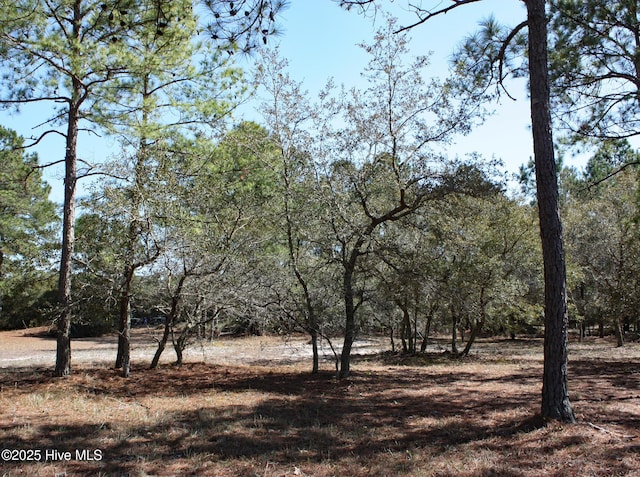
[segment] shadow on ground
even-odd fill
[[[101,462],[71,461],[65,468],[69,475],[197,475],[265,475],[273,463],[273,475],[308,475],[501,475],[506,476],[545,475],[632,475],[640,458],[637,430],[640,426],[638,407],[638,375],[635,364],[601,359],[572,362],[573,384],[582,423],[574,427],[551,423],[546,425],[535,417],[538,404],[540,369],[536,366],[504,366],[484,372],[464,364],[447,367],[395,367],[384,363],[373,366],[362,365],[349,379],[335,380],[333,373],[309,374],[294,367],[265,368],[190,364],[137,372],[124,380],[108,369],[82,368],[66,381],[53,378],[48,370],[38,369],[5,373],[0,380],[3,396],[21,400],[43,393],[54,393],[61,405],[73,406],[75,402],[97,400],[113,407],[104,411],[104,419],[98,424],[82,423],[82,415],[49,423],[35,417],[10,420],[5,414],[1,421],[0,435],[4,448],[23,449],[38,447],[72,452],[90,447],[102,450]],[[628,411],[612,413],[597,422],[616,427],[601,447],[593,446],[593,437],[601,434],[586,424],[607,410],[603,406],[618,398],[629,404]],[[128,423],[120,414],[123,404],[139,404],[143,418]],[[14,466],[14,470],[50,476],[51,465]],[[24,435],[26,426],[37,426],[37,443]],[[567,466],[558,468],[564,458]],[[572,467],[582,462],[581,470]],[[76,396],[67,402],[64,396]]]

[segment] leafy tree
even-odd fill
[[[317,373],[319,369],[318,338],[331,339],[323,332],[322,311],[327,308],[330,295],[322,284],[326,271],[326,261],[318,252],[318,236],[322,234],[322,218],[325,214],[325,206],[318,193],[318,174],[310,152],[313,140],[308,130],[313,124],[315,113],[301,87],[286,74],[287,62],[272,52],[265,52],[258,68],[257,79],[270,98],[261,107],[270,132],[269,140],[273,147],[270,153],[280,161],[276,169],[280,172],[278,194],[281,198],[279,207],[273,211],[275,221],[284,232],[280,233],[289,277],[280,280],[273,286],[278,306],[295,328],[300,328],[310,335],[313,356],[312,373]]]
[[[28,323],[32,320],[28,315],[37,313],[37,305],[50,286],[49,273],[53,258],[54,235],[56,230],[54,224],[57,220],[54,204],[48,200],[50,187],[43,182],[37,156],[33,154],[25,154],[23,148],[24,140],[13,131],[0,126],[0,162],[2,166],[0,173],[0,322],[2,327],[13,327]]]
[[[2,82],[5,95],[0,98],[0,104],[18,107],[26,103],[45,102],[54,106],[53,116],[41,123],[52,127],[34,140],[35,144],[52,133],[64,136],[65,187],[58,300],[61,309],[58,321],[58,345],[55,374],[59,376],[69,375],[71,358],[69,332],[71,321],[71,286],[75,217],[75,195],[78,172],[77,142],[81,130],[96,124],[103,125],[109,118],[102,117],[97,106],[125,94],[116,87],[115,80],[126,76],[148,58],[136,48],[140,38],[159,38],[182,23],[184,15],[191,24],[192,3],[152,0],[140,2],[125,0],[62,0],[51,2],[21,0],[13,3],[3,3],[1,12],[3,21],[0,27],[0,56],[3,68]],[[215,19],[208,27],[212,39],[225,38],[230,52],[235,51],[235,43],[242,38],[254,38],[257,32],[266,38],[278,12],[284,5],[280,1],[260,0],[243,0],[237,4],[243,8],[242,13],[233,8],[233,2],[211,0],[204,3]]]
[[[638,171],[630,168],[621,172],[618,165],[627,164],[637,154],[631,150],[626,142],[613,141],[604,143],[588,162],[576,186],[574,195],[566,207],[567,219],[570,225],[568,236],[569,255],[572,264],[576,269],[571,289],[571,297],[576,309],[579,321],[588,324],[599,324],[602,330],[604,323],[613,326],[619,346],[624,345],[624,328],[629,326],[635,317],[638,304],[637,295],[632,291],[638,287],[639,265],[638,205],[635,200],[638,192]]]
[[[565,127],[577,138],[622,138],[634,136],[640,133],[640,104],[638,100],[640,77],[636,52],[640,45],[640,38],[637,33],[640,26],[637,2],[632,0],[619,0],[606,2],[566,0],[551,0],[549,10],[551,81],[554,91],[554,104],[561,126]]]
[[[198,34],[197,18],[191,11],[192,1],[174,2],[162,11],[166,19],[180,18],[180,21],[167,21],[162,30],[162,35],[150,31],[129,41],[129,47],[138,52],[141,58],[139,66],[132,69],[128,76],[114,81],[117,86],[109,89],[117,92],[119,98],[103,103],[107,106],[100,114],[108,120],[109,130],[118,135],[123,143],[123,155],[112,167],[112,177],[119,177],[115,184],[108,185],[109,201],[128,224],[123,250],[119,306],[119,336],[116,368],[122,369],[125,377],[129,371],[132,283],[137,270],[148,265],[160,255],[160,244],[154,237],[153,231],[157,221],[158,201],[167,199],[172,193],[161,190],[173,182],[171,175],[180,173],[182,160],[192,149],[188,137],[209,134],[212,128],[216,128],[233,106],[232,98],[238,91],[239,70],[229,67],[228,62],[211,42],[196,41]],[[146,243],[147,247],[139,248],[140,243]]]
[[[479,170],[447,160],[437,153],[437,146],[445,143],[456,133],[466,131],[477,109],[464,98],[454,99],[449,88],[436,80],[428,81],[423,76],[428,64],[427,57],[418,57],[410,66],[403,63],[407,51],[406,35],[393,35],[396,21],[392,20],[376,34],[373,44],[363,46],[372,58],[364,74],[370,85],[366,91],[353,90],[337,98],[329,120],[325,120],[318,133],[324,138],[312,152],[321,169],[320,189],[328,206],[326,219],[332,240],[324,250],[340,266],[344,304],[345,331],[339,377],[348,377],[350,370],[350,352],[358,330],[356,313],[363,302],[367,274],[365,264],[377,244],[378,234],[388,225],[412,214],[428,201],[437,200],[451,193],[475,190],[476,185],[484,185]],[[332,105],[320,105],[324,110]],[[337,115],[341,122],[332,121]]]
[[[122,221],[105,212],[106,204],[90,199],[82,205],[93,210],[79,216],[75,223],[77,242],[74,251],[74,302],[71,332],[74,336],[74,331],[81,330],[83,335],[100,335],[113,330],[117,318],[118,298],[118,270],[121,265],[126,227]]]
[[[444,218],[439,226],[438,234],[446,252],[443,260],[446,264],[446,284],[441,292],[447,296],[446,302],[451,313],[452,331],[452,353],[458,354],[455,339],[457,325],[463,330],[470,329],[470,334],[465,347],[459,354],[466,357],[479,334],[485,330],[495,332],[516,327],[516,315],[525,315],[526,304],[522,298],[530,293],[529,278],[538,267],[533,259],[536,248],[533,242],[535,236],[532,219],[527,209],[499,194],[485,199],[454,197],[445,203]],[[520,270],[528,270],[523,275]]]
[[[548,52],[546,2],[542,0],[523,0],[527,10],[527,19],[504,35],[486,35],[481,43],[475,38],[465,44],[457,58],[457,71],[466,73],[463,77],[468,83],[463,89],[479,89],[485,92],[491,84],[501,85],[509,69],[509,47],[516,41],[521,41],[518,35],[525,27],[529,30],[526,38],[527,66],[526,70],[529,82],[537,193],[544,271],[545,295],[545,333],[542,402],[542,417],[558,419],[567,422],[576,422],[568,395],[567,364],[568,322],[566,292],[566,268],[562,227],[559,212],[559,199],[552,129]],[[435,17],[480,0],[462,0],[443,7],[435,5],[432,9],[421,5],[412,7],[419,18],[413,23],[399,30],[407,30],[423,24]],[[375,5],[377,0],[341,0],[340,4],[346,7]]]
[[[183,152],[181,174],[175,176],[169,187],[174,196],[164,204],[163,223],[166,245],[162,260],[168,290],[167,297],[165,330],[152,364],[156,367],[169,338],[178,326],[182,326],[181,334],[174,344],[179,362],[185,346],[193,333],[231,309],[247,308],[252,293],[245,291],[246,286],[255,286],[256,277],[248,277],[254,268],[258,245],[266,240],[258,235],[269,229],[262,208],[272,200],[275,170],[260,161],[269,155],[260,149],[269,147],[264,130],[254,123],[242,123],[231,131],[216,146],[203,139],[188,149],[184,143],[181,148]]]
[[[161,12],[172,2],[155,1],[143,2],[108,2],[93,0],[63,0],[52,2],[24,0],[11,3],[3,3],[2,11],[3,21],[0,27],[0,56],[3,68],[2,80],[5,93],[0,103],[18,108],[23,104],[44,102],[53,106],[53,115],[42,123],[51,127],[33,142],[40,142],[46,135],[57,134],[63,136],[65,143],[64,162],[65,166],[62,246],[60,264],[58,300],[60,307],[58,320],[57,347],[55,374],[60,377],[70,374],[71,353],[70,348],[72,256],[75,237],[75,196],[78,177],[77,143],[81,130],[101,122],[102,118],[94,116],[93,107],[104,100],[97,92],[117,77],[126,74],[139,59],[134,52],[126,47],[129,39],[142,32],[151,30],[161,35],[168,22]]]

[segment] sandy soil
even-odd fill
[[[224,338],[208,342],[193,343],[185,352],[185,362],[203,362],[219,364],[285,364],[312,358],[312,352],[307,338],[302,336],[286,337],[245,337],[240,339]],[[47,327],[0,332],[0,369],[54,365],[55,361],[56,339],[47,335]],[[115,359],[117,344],[116,333],[97,338],[81,338],[72,340],[72,364],[89,364],[106,363]],[[141,328],[132,330],[132,367],[149,364],[155,352],[162,332],[161,326],[156,328]],[[354,352],[358,354],[376,353],[388,346],[384,339],[367,339],[356,342]],[[322,359],[333,360],[333,354],[328,342],[322,342],[320,351]],[[175,360],[175,354],[170,342],[163,354],[162,362],[171,362]]]

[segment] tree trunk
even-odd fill
[[[312,374],[317,374],[319,371],[319,365],[318,342],[318,334],[317,330],[312,328],[310,332],[313,356],[312,361]]]
[[[421,353],[425,353],[427,349],[431,326],[433,315],[431,314],[430,313],[425,324],[424,336],[423,337],[420,350]]]
[[[186,343],[188,338],[192,331],[192,327],[188,325],[184,327],[177,340],[174,340],[173,344],[176,355],[176,360],[175,364],[179,366],[183,364],[183,353],[186,348]],[[172,330],[172,337],[173,335],[173,328]]]
[[[459,352],[457,346],[457,333],[458,319],[454,308],[452,305],[451,310],[452,325],[451,350],[452,354],[457,355]]]
[[[430,336],[430,331],[433,319],[435,313],[439,307],[437,304],[431,304],[430,307],[429,312],[425,326],[424,334],[421,346],[421,353],[425,353],[427,348],[429,336]]]
[[[480,292],[479,302],[480,308],[480,320],[474,323],[472,319],[470,324],[471,328],[471,332],[466,345],[461,354],[463,357],[468,355],[476,339],[480,333],[486,321],[486,308],[487,304],[484,297],[485,295],[485,288],[483,287]]]
[[[148,369],[154,369],[158,367],[159,361],[168,341],[170,335],[171,329],[171,323],[169,318],[166,319],[163,334],[158,344],[158,348],[157,348],[151,363]]]
[[[355,310],[353,286],[353,275],[354,269],[349,262],[345,267],[343,278],[343,289],[345,305],[345,332],[343,346],[341,354],[340,365],[339,378],[345,378],[349,376],[350,372],[350,355],[353,343],[355,340],[356,327],[355,320]]]
[[[411,345],[412,341],[412,328],[410,316],[406,299],[403,301],[399,299],[396,300],[396,304],[402,312],[403,317],[401,327],[401,339],[403,351],[405,354],[413,352]]]
[[[396,349],[395,349],[394,330],[393,326],[390,327],[390,332],[389,337],[390,335],[390,341],[392,352],[395,353]]]
[[[118,346],[115,367],[117,369],[122,369],[122,377],[128,377],[130,368],[130,346],[131,324],[131,297],[130,293],[134,272],[132,265],[127,265],[124,272],[121,293],[119,312]]]
[[[625,343],[624,342],[624,330],[621,321],[617,316],[614,321],[615,333],[616,338],[617,342],[617,347],[623,347]]]
[[[285,209],[287,236],[289,256],[293,271],[296,278],[303,291],[307,313],[307,321],[306,325],[311,338],[313,356],[312,360],[312,374],[317,374],[319,371],[318,340],[318,323],[307,281],[304,277],[299,269],[293,232],[293,221],[291,217],[290,206],[290,186],[288,174],[287,162],[285,160],[284,179],[286,187],[285,200]]]
[[[186,280],[187,276],[186,274],[180,277],[176,289],[173,294],[171,301],[171,308],[168,316],[166,317],[163,335],[158,344],[158,347],[150,365],[150,369],[154,369],[158,366],[160,358],[165,348],[173,328],[173,325],[178,315],[182,289]]]
[[[57,325],[57,343],[56,362],[54,374],[58,377],[69,376],[71,371],[71,339],[70,335],[72,316],[71,284],[72,280],[72,259],[75,235],[75,199],[77,176],[77,145],[79,114],[79,106],[73,101],[69,107],[66,141],[64,191],[62,242],[57,299],[60,310]],[[73,81],[74,96],[79,96],[81,87],[78,81]]]
[[[484,318],[483,318],[473,326],[472,324],[472,329],[465,347],[459,356],[468,356],[469,353],[476,339],[480,333],[484,325]]]
[[[567,350],[568,338],[567,332],[568,324],[566,297],[566,270],[561,220],[559,213],[557,176],[552,133],[548,71],[547,32],[545,6],[545,0],[524,0],[527,7],[529,32],[528,39],[531,113],[537,187],[537,197],[543,256],[545,292],[545,318],[544,363],[542,397],[542,416],[571,423],[575,422],[574,414],[569,400],[567,372],[568,354]]]

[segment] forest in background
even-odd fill
[[[1,327],[14,328],[70,320],[77,334],[118,331],[121,344],[115,365],[128,374],[128,337],[132,325],[156,323],[166,326],[153,363],[170,341],[179,355],[194,339],[226,333],[309,333],[311,343],[342,336],[346,347],[362,332],[393,334],[401,351],[418,352],[432,333],[449,334],[452,354],[467,355],[478,335],[542,332],[544,312],[544,290],[533,164],[521,167],[521,193],[508,192],[499,165],[478,157],[449,157],[446,146],[486,117],[484,106],[499,93],[505,72],[522,76],[523,39],[520,28],[506,29],[487,21],[479,35],[467,38],[455,55],[451,78],[436,79],[429,76],[428,57],[410,58],[406,51],[407,34],[391,19],[364,48],[370,55],[367,90],[346,90],[330,83],[318,97],[309,97],[274,50],[255,53],[255,72],[240,71],[231,53],[254,50],[271,36],[282,2],[204,2],[205,15],[199,18],[191,2],[60,2],[33,11],[39,22],[24,20],[32,2],[17,2],[0,34],[5,106],[47,100],[63,104],[55,117],[39,119],[65,129],[67,142],[85,127],[116,138],[121,152],[102,165],[85,164],[64,180],[67,187],[86,174],[95,177],[90,195],[77,200],[70,189],[62,213],[47,198],[50,186],[43,184],[37,158],[24,147],[30,142],[2,128],[0,254]],[[629,141],[636,133],[637,93],[631,33],[639,28],[633,1],[606,7],[590,2],[557,1],[550,6],[552,95],[560,152],[583,148],[591,155],[583,171],[557,166],[567,261],[567,291],[570,326],[579,333],[616,333],[619,345],[637,337],[639,323],[638,154]],[[248,122],[232,115],[236,105],[255,87],[262,92],[262,122]],[[57,271],[60,249],[73,266]],[[66,273],[68,290],[61,301],[59,281]],[[69,141],[64,161],[73,160]],[[349,363],[343,360],[339,369],[348,373]],[[586,18],[595,23],[580,30]],[[38,68],[26,68],[36,57]],[[209,39],[196,41],[205,30]]]

